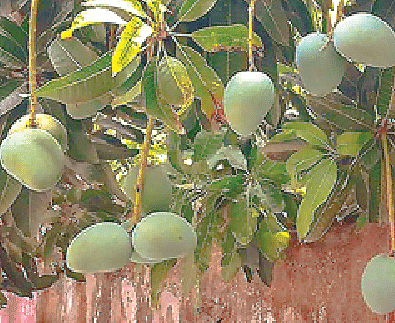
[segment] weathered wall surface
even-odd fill
[[[100,323],[121,322],[273,322],[393,322],[393,315],[381,316],[373,314],[366,306],[362,298],[360,287],[361,274],[366,263],[375,254],[388,251],[390,246],[389,229],[387,225],[368,224],[361,232],[355,232],[353,224],[334,225],[322,241],[307,245],[301,245],[294,241],[288,250],[288,259],[275,265],[272,287],[268,289],[256,275],[251,283],[247,283],[243,272],[239,271],[234,280],[229,283],[223,283],[220,272],[220,251],[215,247],[210,267],[201,283],[200,298],[201,304],[196,318],[194,315],[195,293],[191,293],[188,298],[182,298],[178,264],[171,272],[168,278],[165,291],[162,295],[160,309],[151,311],[148,301],[149,293],[148,270],[144,269],[139,273],[133,270],[133,264],[114,274],[88,275],[86,283],[76,283],[68,279],[61,280],[52,287],[40,293],[32,300],[22,299],[9,294],[9,308],[0,311],[0,323],[33,322],[51,323],[58,322],[96,322]]]

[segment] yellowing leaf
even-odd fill
[[[140,18],[135,17],[127,23],[126,27],[122,33],[121,38],[116,47],[112,60],[112,72],[114,76],[117,73],[130,63],[137,55],[140,51],[140,47],[147,37],[151,35],[152,31],[151,27],[143,23]]]
[[[101,8],[91,8],[93,9],[88,9],[78,14],[74,20],[71,27],[65,31],[62,32],[62,39],[69,38],[71,37],[74,30],[90,25],[98,23],[107,23],[122,24],[120,25],[127,24],[125,20],[110,10]]]

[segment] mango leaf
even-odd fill
[[[0,115],[2,115],[8,111],[9,110],[13,109],[16,105],[20,103],[19,101],[24,99],[18,95],[20,91],[18,91],[18,87],[20,87],[23,83],[18,81],[12,80],[10,80],[0,85]],[[12,95],[16,90],[16,96],[20,98],[20,100],[16,101],[15,100],[16,98],[13,100],[10,100],[12,98],[7,98]],[[14,102],[14,104],[10,104],[11,102],[12,101]]]
[[[334,127],[340,130],[347,131],[354,130],[365,130],[373,128],[373,115],[372,113],[360,108],[353,102],[342,94],[337,92],[332,92],[325,96],[325,98],[314,96],[315,95],[306,94],[306,99],[307,105],[317,114],[317,123],[329,124],[332,128]]]
[[[272,274],[274,266],[274,262],[273,262],[269,260],[260,253],[259,254],[259,265],[258,274],[261,280],[265,285],[269,287],[271,286],[272,278]]]
[[[270,213],[267,213],[264,218],[259,225],[259,228],[255,235],[257,246],[259,250],[265,258],[272,262],[275,262],[285,257],[281,252],[288,247],[290,240],[290,236],[283,226],[278,223],[276,218]]]
[[[273,0],[269,1],[259,1],[255,2],[255,15],[258,21],[260,21],[271,38],[279,44],[286,46],[290,45],[289,44],[289,36],[288,19],[285,13],[285,11],[281,3],[281,0]]]
[[[336,163],[328,159],[323,159],[320,163],[313,167],[306,177],[307,177],[306,184],[307,193],[299,207],[298,212],[296,225],[299,239],[300,240],[304,239],[310,229],[310,226],[313,221],[314,214],[316,210],[322,203],[326,201],[336,182],[337,174],[337,168]]]
[[[189,253],[191,254],[185,255],[181,261],[182,264],[181,271],[182,296],[187,297],[188,293],[195,287],[198,282],[197,269],[195,262],[194,255],[194,253]]]
[[[196,224],[197,242],[197,246],[194,252],[195,258],[195,262],[197,266],[198,272],[201,276],[209,268],[209,264],[212,258],[212,236],[210,235],[211,221],[211,217],[206,215],[201,221]]]
[[[230,207],[229,228],[234,236],[237,242],[242,246],[247,246],[251,241],[254,235],[257,225],[258,213],[257,209],[251,206],[247,200],[245,196],[239,196],[236,202],[231,204]]]
[[[306,36],[309,32],[310,33],[314,31],[313,23],[305,2],[302,0],[286,0],[282,2],[284,9],[289,21],[291,21],[292,25],[296,27],[302,36]]]
[[[394,82],[395,72],[395,67],[390,67],[381,71],[379,78],[379,86],[376,105],[377,113],[380,119],[387,117],[389,111],[388,110],[392,92],[392,86]],[[394,111],[391,112],[394,114]]]
[[[225,132],[221,131],[215,134],[212,134],[204,130],[195,137],[194,146],[194,154],[193,158],[195,162],[196,161],[204,160],[210,156],[215,154],[219,150],[223,144],[225,136]]]
[[[228,225],[226,232],[226,234],[223,239],[221,244],[222,248],[221,268],[222,267],[224,267],[230,264],[232,257],[236,250],[236,240],[229,226]]]
[[[144,23],[143,23],[141,19],[137,17],[133,17],[127,24],[121,35],[116,47],[112,60],[112,72],[113,76],[115,75],[131,62],[137,55],[140,51],[141,45],[152,32],[152,28]]]
[[[17,44],[11,41],[5,36],[0,34],[0,63],[4,64],[9,67],[14,67],[18,68],[22,66],[26,65],[26,52]]]
[[[217,165],[219,161],[227,160],[232,167],[240,169],[247,170],[247,160],[238,147],[227,146],[225,147],[221,147],[215,154],[207,160],[207,162],[208,166],[212,169]]]
[[[245,180],[243,175],[241,174],[237,174],[239,175],[230,175],[215,181],[211,182],[206,188],[208,191],[215,192],[220,192],[231,198],[235,198],[236,196],[242,192],[244,185]]]
[[[259,252],[256,243],[256,241],[255,236],[250,243],[246,248],[242,248],[238,249],[238,252],[240,256],[242,263],[243,266],[247,266],[252,270],[251,274],[256,273],[259,267]]]
[[[2,169],[0,169],[0,216],[9,209],[9,207],[13,204],[15,200],[18,196],[22,189],[22,185],[15,179],[9,175]]]
[[[25,53],[24,57],[27,58],[27,43],[28,37],[27,33],[23,30],[23,28],[19,26],[5,17],[0,17],[0,33],[7,37],[10,41],[19,46],[21,50]]]
[[[322,204],[317,210],[315,214],[315,218],[312,224],[310,230],[303,241],[309,243],[314,242],[318,240],[326,233],[341,210],[345,202],[350,194],[352,194],[353,186],[349,180],[348,175],[344,172],[339,172],[339,177],[336,183],[335,188],[332,192],[326,203]]]
[[[371,131],[367,131],[363,132],[348,132],[344,133],[337,137],[336,141],[338,146],[336,147],[338,154],[343,155],[350,155],[355,157],[363,146],[365,144],[369,141],[373,139],[374,135]]]
[[[218,0],[185,0],[179,11],[178,16],[179,17],[178,21],[181,22],[188,22],[196,20],[207,13],[214,6],[217,1]]]
[[[168,273],[171,269],[176,263],[178,259],[169,259],[171,260],[166,260],[160,263],[154,264],[150,269],[150,291],[152,308],[157,308],[159,299],[159,295],[164,287],[164,281],[166,280]]]
[[[361,153],[360,151],[361,158],[360,160],[362,165],[368,170],[372,169],[377,163],[380,159],[381,157],[381,153],[379,149],[377,149],[376,137],[365,143],[365,145],[362,148]]]
[[[85,45],[79,40],[77,38],[73,38],[68,40],[62,40],[58,39],[52,42],[48,49],[48,55],[55,70],[60,76],[64,76],[70,73],[87,66],[97,59],[97,55],[92,49]]]
[[[315,125],[311,123],[305,122],[290,122],[284,125],[283,129],[292,130],[296,133],[297,136],[305,140],[313,145],[321,146],[325,146],[329,144],[326,134],[319,128]]]
[[[84,2],[82,2],[82,5],[85,6],[102,7],[100,6],[109,7],[114,7],[114,8],[123,10],[129,12],[130,14],[142,17],[147,17],[147,16],[142,7],[141,2],[134,0],[87,0]]]
[[[99,23],[110,23],[122,25],[128,23],[122,18],[111,10],[100,8],[92,8],[81,12],[77,15],[72,24],[71,28],[67,29],[68,30],[62,32],[61,37],[63,39],[71,37],[74,30],[79,29],[86,26]]]
[[[207,117],[210,121],[216,110],[216,106],[223,100],[224,90],[224,85],[214,70],[209,66],[207,64],[206,60],[195,50],[187,46],[182,46],[178,45],[176,55],[182,61],[186,67],[192,83],[195,88],[195,96],[200,98],[202,111],[206,114]]]
[[[259,200],[259,207],[272,212],[281,212],[284,208],[284,204],[283,195],[280,189],[278,188],[269,180],[264,179],[258,182],[258,184],[247,188],[247,191],[250,196],[256,196]]]
[[[34,287],[32,283],[24,277],[24,275],[16,265],[16,263],[11,259],[6,251],[3,246],[0,246],[0,266],[7,276],[10,282],[17,288],[19,292],[17,294],[20,296],[28,297],[32,297],[32,292]]]
[[[230,262],[226,267],[222,267],[221,270],[221,275],[225,282],[229,282],[230,281],[235,277],[241,266],[241,259],[239,254],[235,252]]]
[[[254,168],[253,173],[253,178],[258,181],[263,185],[262,182],[268,179],[272,181],[277,185],[284,184],[288,182],[290,178],[288,173],[286,169],[286,164],[281,162],[275,162],[266,158],[261,164]]]
[[[164,103],[159,100],[157,93],[157,72],[156,59],[147,65],[143,75],[142,84],[143,88],[145,92],[146,102],[146,110],[148,115],[158,118],[179,134],[184,134],[185,130],[178,117],[169,105]]]
[[[237,49],[245,51],[249,50],[248,49],[248,30],[246,26],[242,25],[234,25],[230,26],[218,26],[203,28],[196,31],[192,33],[192,37],[194,41],[198,43],[205,51],[211,52],[215,52],[223,48],[230,49]],[[253,35],[253,45],[259,47],[263,47],[262,42],[259,36],[255,32]]]
[[[60,101],[66,104],[70,103],[75,104],[79,102],[85,102],[100,96],[111,90],[113,86],[113,81],[111,75],[111,52],[107,52],[107,53],[95,61],[90,65],[69,74],[61,78],[50,81],[37,90],[37,95],[41,97],[46,97]]]
[[[112,107],[116,107],[120,105],[124,105],[130,102],[133,102],[136,97],[142,94],[142,80],[138,81],[136,85],[134,86],[127,92],[121,96],[118,96],[113,99],[112,104],[111,102]]]
[[[286,165],[287,172],[292,176],[295,175],[295,176],[302,171],[310,169],[311,167],[323,158],[323,154],[318,150],[314,149],[310,147],[306,147],[301,149],[296,152],[287,160]]]

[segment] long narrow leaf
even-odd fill
[[[218,0],[186,0],[183,4],[178,14],[180,23],[181,22],[187,22],[196,20],[207,13],[214,6],[217,1]]]
[[[104,94],[111,90],[113,85],[113,81],[111,75],[111,52],[108,52],[90,65],[79,70],[71,73],[61,78],[53,80],[49,82],[37,90],[37,95],[41,97],[46,97],[66,103],[75,104],[79,102],[86,102]]]
[[[248,47],[248,30],[246,26],[242,25],[233,25],[231,26],[219,26],[203,28],[196,31],[192,33],[192,37],[205,51],[214,52],[224,49],[237,49],[247,51]],[[259,36],[254,32],[253,39],[253,45],[259,47],[263,47],[262,42]]]
[[[71,37],[74,30],[90,25],[98,23],[110,23],[123,25],[127,23],[126,21],[115,13],[110,10],[101,8],[91,8],[93,9],[88,9],[79,13],[73,22],[71,28],[67,29],[68,30],[62,32],[62,39],[69,38]]]

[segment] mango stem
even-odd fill
[[[253,22],[254,12],[255,0],[250,0],[249,9],[249,41],[248,45],[249,49],[249,71],[253,71],[254,69],[254,63],[252,50],[253,40]]]
[[[133,215],[132,216],[132,226],[138,223],[141,217],[142,211],[142,195],[144,188],[144,181],[147,165],[147,159],[149,151],[150,141],[151,143],[152,132],[154,124],[154,118],[150,117],[147,124],[145,141],[141,149],[141,158],[139,170],[137,178],[136,189],[136,198]]]
[[[395,250],[395,239],[394,216],[394,208],[392,198],[392,177],[391,168],[388,151],[387,138],[387,132],[386,129],[381,137],[381,140],[384,152],[385,167],[386,179],[386,185],[387,205],[391,234],[391,252],[393,253]]]
[[[36,127],[36,113],[37,99],[36,90],[37,86],[36,79],[36,34],[37,28],[36,30],[37,18],[37,8],[39,0],[31,0],[31,10],[29,28],[29,76],[30,98],[30,109],[29,126],[33,128]]]

